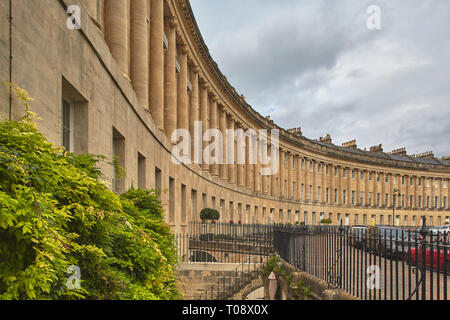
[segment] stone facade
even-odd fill
[[[115,182],[112,167],[105,163],[101,167],[113,190],[121,193],[132,186],[162,189],[167,222],[178,232],[187,231],[189,222],[197,220],[202,207],[213,207],[221,211],[221,221],[269,223],[273,222],[318,224],[321,218],[331,218],[333,223],[360,224],[379,223],[405,225],[419,225],[421,216],[426,215],[430,224],[443,224],[450,216],[448,205],[450,194],[450,160],[382,153],[381,148],[365,151],[352,147],[339,147],[331,144],[331,138],[315,141],[301,135],[301,130],[285,131],[253,110],[228,82],[211,57],[199,31],[188,0],[16,0],[0,2],[0,77],[2,81],[10,81],[27,90],[34,99],[32,110],[44,119],[37,125],[52,143],[62,145],[63,99],[70,107],[64,116],[70,118],[70,149],[76,153],[102,154],[110,158],[117,155],[128,176]],[[193,134],[195,120],[203,120],[203,129],[218,128],[223,132],[228,128],[280,129],[280,171],[272,177],[260,175],[261,164],[219,165],[176,164],[171,161],[172,144],[170,137],[172,128],[185,128]],[[16,119],[23,115],[23,108],[15,98],[10,102],[8,86],[0,86],[0,117]],[[81,29],[67,28],[67,7],[75,5],[81,9]],[[400,192],[394,214],[393,201],[395,189]],[[12,24],[8,20],[11,4]]]

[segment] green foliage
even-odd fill
[[[13,121],[0,121],[0,299],[179,299],[175,284],[174,270],[177,261],[173,238],[169,227],[163,221],[163,210],[155,191],[131,190],[120,197],[109,190],[102,181],[102,175],[96,164],[105,157],[88,155],[76,156],[52,145],[39,133],[30,119],[31,110],[29,116],[19,122]],[[79,266],[81,273],[81,289],[68,290],[66,283],[69,276],[66,272],[70,265]]]
[[[275,255],[271,257],[270,257],[267,264],[264,269],[262,273],[262,275],[265,279],[266,278],[275,270],[277,265],[280,260],[279,256]]]
[[[204,208],[206,209],[202,209],[200,213],[200,217],[202,221],[209,220],[219,220],[220,216],[220,214],[217,210],[209,208]]]
[[[332,220],[330,219],[323,219],[319,222],[322,224],[332,224]]]

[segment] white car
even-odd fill
[[[439,226],[433,227],[429,230],[432,232],[432,235],[438,235],[438,234],[442,235],[450,233],[450,226],[446,225],[447,226]]]

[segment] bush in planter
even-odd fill
[[[330,219],[323,219],[319,222],[322,224],[327,225],[332,224],[332,220]]]
[[[200,215],[201,220],[204,221],[213,220],[211,221],[219,220],[220,216],[220,214],[217,210],[209,208],[204,208],[206,209],[201,210]]]

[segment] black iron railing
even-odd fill
[[[418,230],[411,228],[399,228],[387,226],[362,227],[306,226],[275,226],[273,232],[274,248],[283,260],[312,275],[327,282],[330,287],[341,289],[355,296],[365,300],[448,300],[450,280],[450,235],[445,233],[431,234],[425,226],[425,221],[424,226]]]

